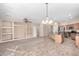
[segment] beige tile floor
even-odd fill
[[[74,44],[74,41],[70,39],[65,39],[63,44],[58,44],[54,43],[54,41],[50,39],[46,38],[33,38],[35,39],[31,39],[25,40],[27,39],[22,40],[12,41],[13,42],[0,43],[0,55],[3,56],[78,56],[79,54],[79,48],[76,48]]]

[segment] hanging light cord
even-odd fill
[[[48,17],[48,3],[44,3],[46,4],[46,17]]]

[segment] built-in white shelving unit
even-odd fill
[[[0,43],[10,41],[16,40],[23,39],[31,38],[32,36],[32,23],[28,22],[27,23],[23,22],[19,22],[7,21],[0,21]]]
[[[12,22],[6,21],[2,21],[1,24],[2,22],[1,27],[1,33],[2,33],[1,37],[1,41],[5,41],[12,40]]]
[[[25,32],[24,27],[25,29],[24,23],[20,22],[14,22],[14,39],[25,39],[25,33],[24,35]],[[16,26],[15,27],[15,25],[16,25]]]

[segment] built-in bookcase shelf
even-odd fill
[[[18,22],[4,21],[0,21],[0,43],[10,41],[16,40],[23,39],[31,38],[33,36],[32,33],[33,29],[32,31],[32,25],[33,27],[32,23],[27,22],[29,23],[22,22]]]
[[[24,32],[25,25],[24,27],[25,23],[19,22],[14,22],[14,39],[20,39],[24,38],[25,40],[25,30]]]

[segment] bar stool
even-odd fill
[[[75,43],[76,47],[79,48],[79,36],[76,36]]]
[[[63,41],[64,40],[62,35],[60,34],[56,34],[54,37],[55,43],[62,43]]]

